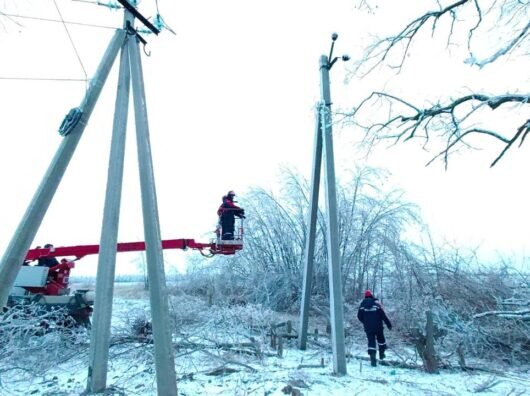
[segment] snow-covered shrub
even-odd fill
[[[14,371],[21,375],[43,375],[51,369],[73,357],[83,353],[87,350],[88,336],[85,327],[79,327],[75,321],[70,317],[66,309],[45,310],[41,304],[31,304],[29,305],[15,305],[0,315],[0,372]]]
[[[146,338],[152,336],[152,322],[146,317],[137,317],[132,321],[131,326],[131,330],[134,336],[142,338]]]
[[[407,337],[424,328],[426,310],[432,310],[438,333],[437,345],[441,354],[458,357],[462,366],[465,356],[499,360],[508,362],[527,361],[530,357],[530,350],[528,342],[530,335],[530,322],[522,316],[510,316],[509,312],[515,310],[502,305],[505,300],[524,290],[516,286],[521,275],[505,266],[498,268],[484,268],[479,266],[474,259],[459,252],[437,250],[435,259],[423,253],[423,260],[418,259],[418,254],[410,256],[399,265],[401,273],[394,276],[388,288],[391,305],[391,316],[400,331]],[[530,301],[530,296],[527,290],[524,301]]]
[[[185,326],[191,325],[205,321],[209,311],[207,303],[203,298],[191,295],[181,295],[177,296],[170,296],[169,300],[170,314],[171,319],[174,328],[179,329]]]

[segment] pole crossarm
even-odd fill
[[[160,33],[160,30],[154,26],[151,22],[136,10],[137,9],[128,2],[129,1],[123,0],[118,0],[119,3],[139,20],[150,30],[157,35]]]

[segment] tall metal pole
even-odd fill
[[[93,321],[91,335],[89,364],[87,382],[87,393],[102,393],[106,388],[111,323],[116,259],[116,250],[119,224],[124,162],[127,123],[130,89],[130,67],[128,46],[126,39],[121,51],[119,76],[115,109],[115,113],[109,162],[106,193],[99,252]],[[125,10],[124,29],[128,22],[132,23],[133,17],[129,12]]]
[[[339,251],[339,242],[336,186],[333,143],[332,133],[331,102],[329,75],[330,64],[327,56],[322,55],[320,59],[321,93],[321,97],[324,104],[321,108],[321,121],[323,133],[323,143],[326,193],[327,225],[328,257],[330,300],[330,307],[332,334],[332,343],[334,362],[334,373],[339,374],[346,374],[344,330],[343,304],[341,278],[341,269]]]
[[[309,204],[310,208],[309,212],[308,231],[306,245],[304,264],[303,286],[301,307],[298,344],[301,350],[305,350],[307,345],[307,336],[310,302],[314,263],[314,253],[316,237],[316,228],[318,209],[319,188],[320,184],[322,156],[322,129],[320,113],[321,104],[319,104],[316,114],[314,140],[313,165],[312,169],[311,192]]]
[[[156,193],[150,143],[145,94],[140,54],[137,40],[129,40],[129,47],[136,128],[143,215],[148,274],[150,283],[150,297],[154,340],[158,395],[169,396],[177,396],[177,389],[175,367],[171,332],[169,324],[169,309],[163,258]]]
[[[11,289],[25,257],[33,241],[47,210],[79,142],[111,68],[123,42],[126,32],[118,29],[114,35],[90,84],[81,106],[83,113],[80,120],[70,133],[64,137],[29,205],[0,262],[0,308],[5,306]]]

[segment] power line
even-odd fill
[[[1,15],[7,17],[24,19],[35,20],[60,23],[72,25],[76,25],[88,27],[99,28],[110,29],[115,30],[120,28],[117,27],[110,26],[91,24],[79,22],[67,21],[47,18],[27,16],[23,15],[13,14],[9,14],[0,12]],[[13,23],[17,23],[16,21],[12,21]]]
[[[88,80],[87,79],[65,78],[49,78],[43,77],[45,78],[37,77],[4,77],[0,76],[0,80],[15,80],[36,81],[53,81],[74,82],[85,82]]]
[[[53,0],[58,13],[60,17],[67,34],[72,46],[81,66],[85,76],[85,80],[88,80],[88,76],[82,61],[80,57],[74,42],[70,34],[67,26],[64,22],[62,15],[58,6],[56,0]]]
[[[9,14],[6,14],[0,11],[0,15],[4,16],[9,20],[16,25],[20,27],[22,27],[22,25],[18,22],[12,18],[11,18]]]
[[[172,34],[176,35],[175,31],[170,28],[165,22],[160,13],[158,2],[158,0],[155,0],[156,9],[157,13],[155,17],[155,22],[159,25],[159,29],[161,30],[164,28],[171,32]]]
[[[120,9],[124,8],[122,6],[117,4],[116,0],[112,0],[105,3],[98,0],[94,1],[90,0],[73,0],[71,1],[82,2],[100,6],[104,6],[113,9]]]

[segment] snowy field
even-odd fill
[[[333,361],[326,336],[312,337],[306,352],[296,349],[296,340],[284,341],[282,357],[278,356],[278,350],[271,347],[270,337],[266,335],[271,324],[283,321],[287,317],[256,307],[237,307],[229,308],[209,307],[195,297],[171,297],[172,319],[177,330],[175,337],[175,360],[180,395],[298,395],[465,395],[479,393],[490,395],[530,395],[530,367],[505,367],[489,365],[485,362],[471,362],[472,366],[486,368],[490,372],[463,372],[459,369],[441,370],[439,374],[429,375],[419,369],[390,366],[371,367],[366,360],[365,341],[362,333],[347,337],[348,359],[346,376],[333,376]],[[51,396],[82,395],[86,387],[88,352],[88,335],[81,332],[65,341],[60,334],[48,334],[22,343],[22,349],[33,343],[33,352],[9,361],[0,360],[0,395],[47,395]],[[130,329],[136,321],[148,314],[148,304],[142,291],[133,298],[125,292],[115,299],[113,319],[113,334],[106,395],[156,395],[156,380],[153,359],[153,346],[148,340],[135,337]],[[386,361],[414,364],[414,353],[395,339],[391,331],[388,335],[390,347]]]

